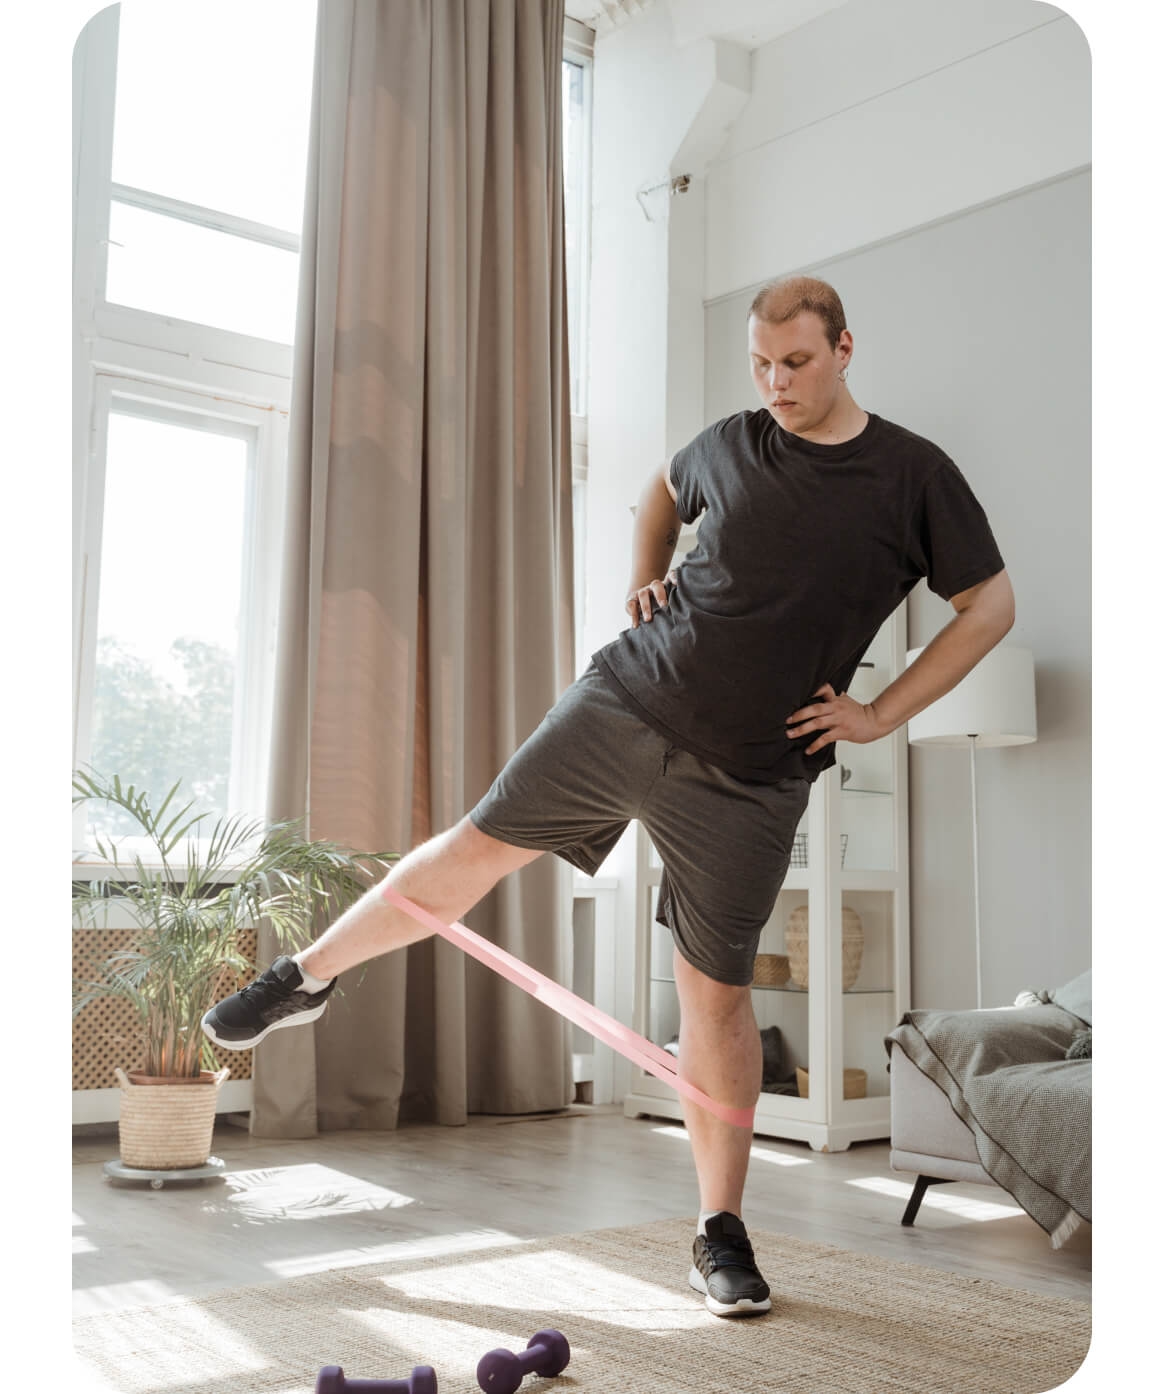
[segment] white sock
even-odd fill
[[[298,967],[303,979],[300,990],[311,994],[321,991],[329,985],[330,980],[320,980],[309,973],[304,967],[301,960],[301,954],[296,954],[291,957]]]
[[[697,1235],[706,1235],[706,1223],[708,1219],[720,1214],[727,1213],[721,1210],[716,1211],[700,1212],[697,1227]]]

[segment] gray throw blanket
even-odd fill
[[[895,1040],[910,1060],[944,1091],[956,1113],[973,1131],[982,1168],[1049,1234],[1056,1248],[1091,1214],[1091,1059],[1065,1059],[1082,1020],[1053,1002],[1036,1004],[978,1011],[919,1010],[908,1012],[886,1040],[887,1051]]]

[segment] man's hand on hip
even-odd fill
[[[872,705],[862,705],[846,694],[837,695],[831,685],[827,683],[817,690],[812,703],[793,712],[786,720],[786,734],[792,739],[816,733],[816,737],[803,751],[807,754],[816,753],[831,742],[842,740],[858,744],[869,743],[888,733],[881,729]]]
[[[632,620],[631,628],[637,628],[640,620],[651,621],[654,608],[665,608],[668,603],[667,583],[674,585],[677,579],[677,568],[670,568],[664,580],[653,580],[641,587],[631,590],[625,601],[625,607]]]

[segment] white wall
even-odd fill
[[[934,4],[932,0],[852,0],[747,55],[733,44],[705,39],[680,46],[666,2],[596,40],[593,211],[587,652],[611,640],[624,626],[622,602],[629,571],[630,511],[647,473],[706,422],[703,382],[707,316],[719,300],[746,292],[768,278],[845,257],[1086,167],[1090,158],[1090,69],[1086,40],[1073,21],[1052,6],[1023,0]],[[966,879],[945,880],[963,857],[964,792],[949,780],[915,781],[914,928],[914,1000],[920,1005],[969,1005],[972,983],[942,946],[955,943],[964,926],[935,922],[918,889],[927,880],[965,902]],[[1035,960],[1014,941],[1002,944],[986,992],[1004,993],[1018,977],[1022,986],[1052,985],[1082,968],[1077,933],[1055,962],[1055,926],[1012,926],[1049,955]],[[1063,801],[1089,797],[1078,780],[1083,683],[1075,670],[1052,696],[1075,741],[1064,761],[1040,751],[1038,778]],[[687,194],[645,196],[655,221],[645,219],[634,192],[684,172],[693,176]],[[1090,849],[1075,845],[1039,853],[1039,875],[1053,878],[1066,859],[1090,864]],[[1004,903],[1006,887],[985,848],[983,905]],[[912,643],[930,638],[935,617],[921,599],[911,609]],[[634,862],[621,846],[603,870],[629,878]],[[628,940],[633,905],[618,912]],[[1044,961],[1047,981],[1030,981]]]
[[[708,175],[705,295],[709,300],[771,277],[885,238],[1089,163],[1089,55],[1085,39],[1074,21],[1049,5],[1027,0],[989,0],[936,4],[931,0],[853,0],[752,54],[752,96]]]

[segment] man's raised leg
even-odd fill
[[[394,866],[384,882],[446,923],[461,919],[501,878],[538,858],[544,853],[506,843],[480,831],[467,815],[460,822],[412,850]],[[431,931],[381,897],[379,884],[372,887],[297,959],[313,978],[331,980],[340,973],[371,958],[431,936]]]
[[[311,946],[292,958],[282,956],[253,983],[214,1006],[203,1018],[202,1029],[213,1042],[234,1049],[250,1048],[276,1028],[313,1021],[321,1016],[339,973],[370,959],[431,936],[432,932],[382,897],[379,887],[385,883],[447,923],[461,919],[504,876],[543,855],[541,851],[514,846],[481,832],[466,815],[459,823],[410,851],[388,874],[339,917]]]

